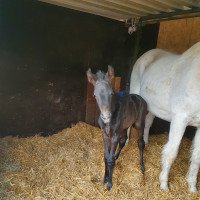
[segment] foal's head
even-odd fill
[[[101,113],[100,116],[104,123],[109,123],[111,119],[111,100],[113,93],[112,87],[111,86],[111,82],[114,77],[114,69],[110,66],[108,66],[108,70],[106,74],[104,72],[100,71],[97,72],[96,75],[91,72],[91,69],[88,69],[87,74],[88,81],[94,85],[94,95],[95,97]]]

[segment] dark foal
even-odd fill
[[[145,119],[147,112],[147,104],[140,96],[132,94],[121,97],[116,94],[114,94],[111,85],[111,81],[114,76],[114,69],[108,65],[108,72],[105,74],[99,70],[96,75],[92,74],[90,68],[87,72],[88,81],[94,85],[94,95],[96,99],[101,113],[98,121],[100,126],[103,131],[104,154],[105,168],[105,172],[104,181],[107,185],[108,190],[110,190],[112,186],[112,177],[115,161],[119,156],[121,151],[125,144],[127,139],[127,129],[134,125],[137,131],[139,136],[138,141],[138,145],[140,153],[140,167],[143,174],[144,172],[143,152],[145,145],[143,135],[145,123]]]

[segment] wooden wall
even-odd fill
[[[176,20],[166,21],[161,22],[158,36],[157,45],[158,48],[166,49],[180,53],[184,52],[186,50],[194,44],[199,41],[200,41],[200,17],[196,17],[192,18],[189,18]]]

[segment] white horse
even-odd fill
[[[154,49],[147,52],[138,59],[133,68],[130,86],[130,93],[140,94],[147,102],[149,112],[146,117],[144,135],[145,143],[148,143],[149,130],[155,116],[171,122],[168,142],[164,147],[162,154],[162,170],[159,177],[160,184],[160,188],[164,190],[168,190],[168,179],[170,168],[178,153],[179,146],[185,130],[188,125],[198,127],[193,141],[190,166],[186,178],[190,192],[197,192],[196,185],[198,172],[200,164],[200,42],[197,43],[181,55],[158,49]]]

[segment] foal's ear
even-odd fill
[[[87,71],[87,77],[88,81],[94,85],[95,83],[97,78],[95,77],[97,76],[92,73],[90,67]]]
[[[108,65],[108,70],[106,74],[106,76],[110,82],[111,82],[114,77],[114,68],[112,66]]]

